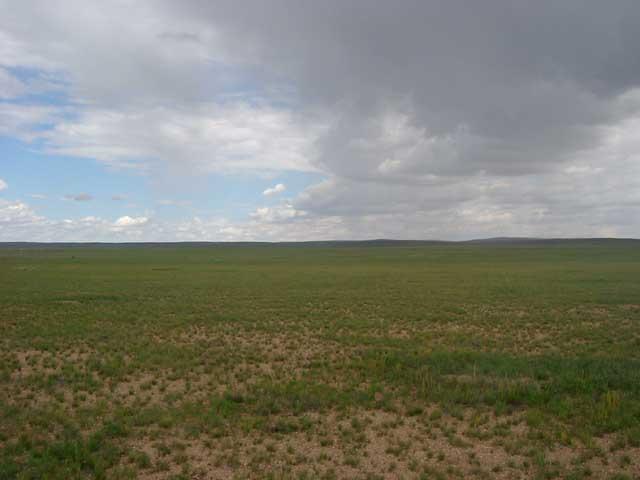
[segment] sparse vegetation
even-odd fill
[[[416,245],[377,247],[266,246],[70,248],[0,248],[0,479],[163,478],[640,478],[640,249],[633,243],[568,242],[548,245]]]

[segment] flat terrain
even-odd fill
[[[37,246],[0,247],[0,479],[143,478],[328,478],[640,479],[640,242],[587,241],[520,244],[243,246]]]

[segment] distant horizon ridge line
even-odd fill
[[[282,240],[278,241],[260,240],[189,240],[167,241],[0,241],[0,245],[6,246],[33,245],[166,245],[195,244],[204,245],[209,244],[213,245],[262,244],[316,244],[385,243],[429,243],[452,244],[487,243],[502,244],[506,243],[549,242],[592,241],[640,241],[640,238],[628,237],[520,237],[498,236],[497,237],[475,238],[467,240],[412,239],[378,238],[339,240]]]

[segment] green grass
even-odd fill
[[[193,246],[0,248],[0,479],[51,478],[189,478],[197,474],[244,477],[371,478],[388,470],[412,478],[506,478],[526,465],[527,478],[586,478],[584,473],[632,478],[640,474],[640,250],[633,242],[566,242],[553,245],[488,246],[482,245],[354,247],[290,246]],[[497,460],[473,453],[437,459],[442,448],[474,452],[484,444],[500,450]]]

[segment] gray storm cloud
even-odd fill
[[[342,174],[367,177],[380,175],[381,154],[399,152],[396,170],[428,174],[466,174],[482,171],[498,174],[528,173],[552,168],[577,151],[597,146],[603,137],[602,127],[635,113],[638,106],[619,102],[621,96],[637,87],[640,79],[640,56],[636,48],[640,18],[640,4],[632,1],[497,2],[433,1],[390,2],[278,1],[252,3],[252,8],[237,8],[234,2],[189,2],[174,13],[208,19],[233,41],[238,56],[260,64],[292,81],[307,108],[327,109],[336,120],[323,142],[324,152],[318,159],[324,168]],[[400,137],[396,145],[382,144],[392,151],[377,151],[382,136]],[[404,118],[401,125],[374,126],[394,116]],[[369,141],[370,150],[356,148]]]

